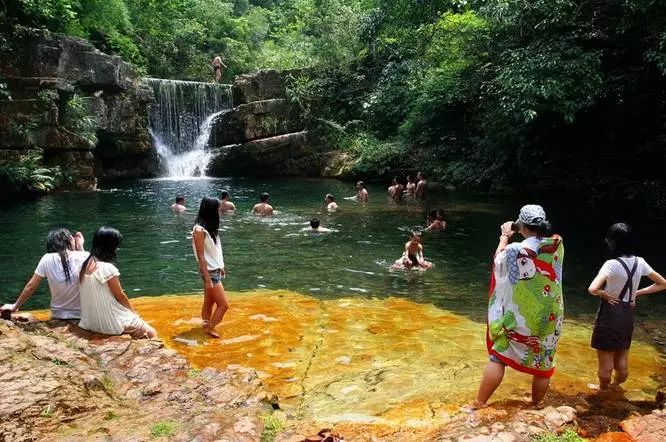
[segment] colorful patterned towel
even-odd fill
[[[491,283],[488,313],[487,345],[489,353],[516,370],[538,376],[549,377],[553,375],[556,348],[560,336],[563,318],[562,269],[564,250],[561,237],[555,235],[541,240],[537,253],[516,243],[512,244],[496,256]]]

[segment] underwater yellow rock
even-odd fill
[[[149,297],[132,299],[132,303],[141,315],[155,327],[166,344],[184,354],[194,366],[225,368],[232,365],[257,369],[267,388],[279,396],[281,407],[290,409],[303,419],[314,421],[420,426],[426,426],[455,414],[459,406],[474,399],[487,357],[485,346],[485,325],[462,315],[440,309],[430,304],[421,304],[398,298],[379,299],[353,298],[322,300],[287,291],[261,291],[228,294],[231,307],[219,328],[221,339],[210,339],[201,331],[199,315],[203,295]],[[551,384],[554,391],[566,395],[588,392],[587,383],[596,382],[596,355],[589,345],[591,326],[566,320],[557,357],[557,371]],[[628,397],[638,399],[653,398],[658,384],[651,376],[665,369],[655,347],[635,341],[631,354],[631,376],[625,387]],[[505,380],[492,400],[522,399],[529,391],[530,377],[508,369]]]

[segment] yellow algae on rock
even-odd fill
[[[420,304],[399,298],[379,299],[353,298],[322,300],[287,291],[262,291],[229,294],[230,308],[219,328],[221,339],[210,339],[201,330],[199,317],[202,295],[138,298],[132,300],[139,313],[156,328],[166,343],[186,356],[195,366],[224,368],[230,365],[257,369],[267,388],[278,395],[282,408],[291,408],[300,418],[311,421],[352,422],[381,425],[427,426],[439,422],[456,413],[458,406],[473,399],[488,357],[485,347],[485,325],[462,315],[440,309],[430,304]],[[589,346],[591,327],[566,320],[557,358],[557,371],[552,382],[552,389],[567,396],[588,391],[587,384],[596,381],[596,354]],[[652,346],[634,341],[631,354],[631,376],[625,387],[629,398],[645,399],[654,394],[657,386],[651,375],[664,371],[660,356]],[[529,392],[531,377],[508,369],[505,380],[492,400],[522,399]]]

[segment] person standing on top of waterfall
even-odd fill
[[[219,83],[221,79],[222,73],[222,67],[227,68],[227,67],[222,60],[222,58],[218,55],[216,56],[215,56],[211,63],[212,66],[214,70],[215,80],[216,83]]]

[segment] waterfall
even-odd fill
[[[205,175],[205,171],[212,156],[206,149],[215,117],[230,110],[232,106],[231,85],[222,84],[147,78],[146,82],[153,89],[156,100],[151,109],[149,130],[166,177],[189,177]]]

